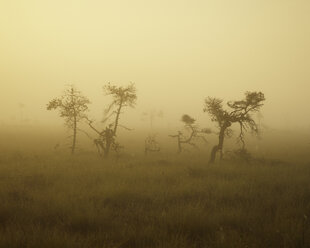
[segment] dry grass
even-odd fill
[[[124,158],[118,160],[102,161],[92,154],[81,155],[74,158],[68,156],[52,155],[26,156],[18,153],[13,156],[1,156],[0,164],[0,247],[9,248],[36,247],[40,248],[63,247],[92,247],[96,248],[115,247],[165,247],[170,248],[181,247],[310,247],[310,223],[303,216],[310,216],[310,165],[268,164],[257,164],[247,165],[235,163],[226,163],[210,166],[206,165],[207,158],[187,157],[172,157],[158,158],[154,157]]]

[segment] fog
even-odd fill
[[[310,247],[310,113],[309,109],[310,89],[310,0],[0,0],[0,247],[56,248],[91,248],[123,247],[148,248],[253,247]],[[104,115],[110,115],[110,119],[103,123]]]
[[[227,100],[239,100],[245,91],[262,91],[267,98],[262,111],[264,125],[276,128],[309,128],[310,64],[310,2],[305,0],[255,0],[217,1],[205,0],[185,1],[181,0],[159,1],[130,1],[68,0],[64,1],[20,0],[21,1],[0,1],[0,113],[0,123],[7,125],[25,123],[36,125],[62,125],[62,121],[57,114],[46,110],[46,105],[49,100],[60,95],[67,84],[73,84],[79,89],[92,101],[91,114],[97,120],[101,120],[103,110],[110,101],[103,93],[102,86],[108,82],[123,85],[134,82],[137,88],[138,101],[135,109],[126,112],[121,121],[134,127],[149,126],[149,122],[141,119],[142,113],[154,110],[163,111],[163,119],[156,124],[162,127],[178,126],[182,114],[187,113],[198,119],[203,125],[211,125],[209,116],[202,112],[204,98],[208,96],[218,97]]]

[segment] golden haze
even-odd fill
[[[167,121],[173,123],[178,121],[184,112],[200,118],[204,121],[209,121],[209,117],[202,113],[203,99],[207,96],[214,96],[230,100],[241,98],[246,90],[258,90],[265,93],[267,100],[262,112],[265,124],[277,127],[286,127],[309,126],[310,67],[310,2],[306,0],[242,0],[230,1],[202,0],[186,1],[182,0],[152,1],[133,0],[129,1],[70,0],[28,0],[7,1],[1,0],[0,5],[0,93],[0,121],[7,123],[19,122],[21,103],[24,104],[24,115],[31,120],[46,124],[58,123],[62,126],[62,120],[55,114],[45,110],[46,103],[52,98],[60,95],[66,84],[73,83],[92,100],[92,114],[100,120],[105,103],[109,101],[103,97],[102,86],[106,83],[126,84],[131,81],[136,83],[138,91],[138,104],[136,109],[125,116],[132,125],[139,125],[141,112],[159,108],[164,111]]]

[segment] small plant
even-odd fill
[[[160,146],[156,139],[156,135],[149,135],[145,140],[145,155],[146,155],[150,152],[159,152],[160,150]]]

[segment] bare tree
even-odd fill
[[[197,139],[201,139],[206,143],[208,142],[207,141],[204,135],[204,134],[208,134],[211,133],[211,130],[207,128],[205,129],[199,129],[199,127],[195,124],[196,120],[186,114],[184,115],[183,115],[181,120],[184,124],[185,128],[189,133],[190,134],[186,137],[182,131],[177,131],[179,132],[175,135],[169,135],[170,137],[177,138],[178,149],[178,153],[181,153],[183,150],[183,144],[187,144],[192,146],[196,148],[198,148],[198,147],[195,142]]]
[[[86,117],[88,124],[99,136],[94,142],[97,148],[99,153],[105,157],[109,155],[111,147],[117,154],[121,148],[120,144],[116,142],[116,138],[118,127],[122,127],[128,130],[132,130],[124,126],[119,123],[121,113],[124,108],[129,107],[134,107],[136,103],[137,98],[135,85],[131,83],[127,86],[116,86],[109,83],[103,87],[106,95],[112,95],[112,102],[105,111],[105,117],[102,122],[105,123],[112,118],[113,122],[108,124],[101,132],[93,125],[93,121]]]
[[[88,110],[88,105],[91,102],[77,90],[74,86],[69,86],[71,87],[64,91],[63,95],[58,98],[52,99],[47,105],[47,110],[59,109],[60,117],[64,117],[66,126],[73,131],[72,140],[71,153],[74,154],[76,147],[78,127],[78,123],[85,117]]]
[[[211,164],[215,162],[216,154],[219,150],[221,153],[221,159],[222,157],[222,151],[224,142],[224,138],[232,132],[230,128],[233,123],[238,123],[240,128],[240,132],[238,138],[242,145],[242,149],[245,149],[244,134],[245,131],[250,130],[254,133],[258,133],[258,127],[255,121],[252,116],[252,112],[258,112],[263,105],[265,98],[264,94],[260,92],[245,92],[245,99],[238,101],[231,101],[227,103],[229,110],[225,110],[223,107],[223,99],[213,98],[209,97],[205,99],[205,105],[203,111],[209,113],[212,121],[217,122],[219,129],[219,139],[218,144],[213,147],[209,163]]]

